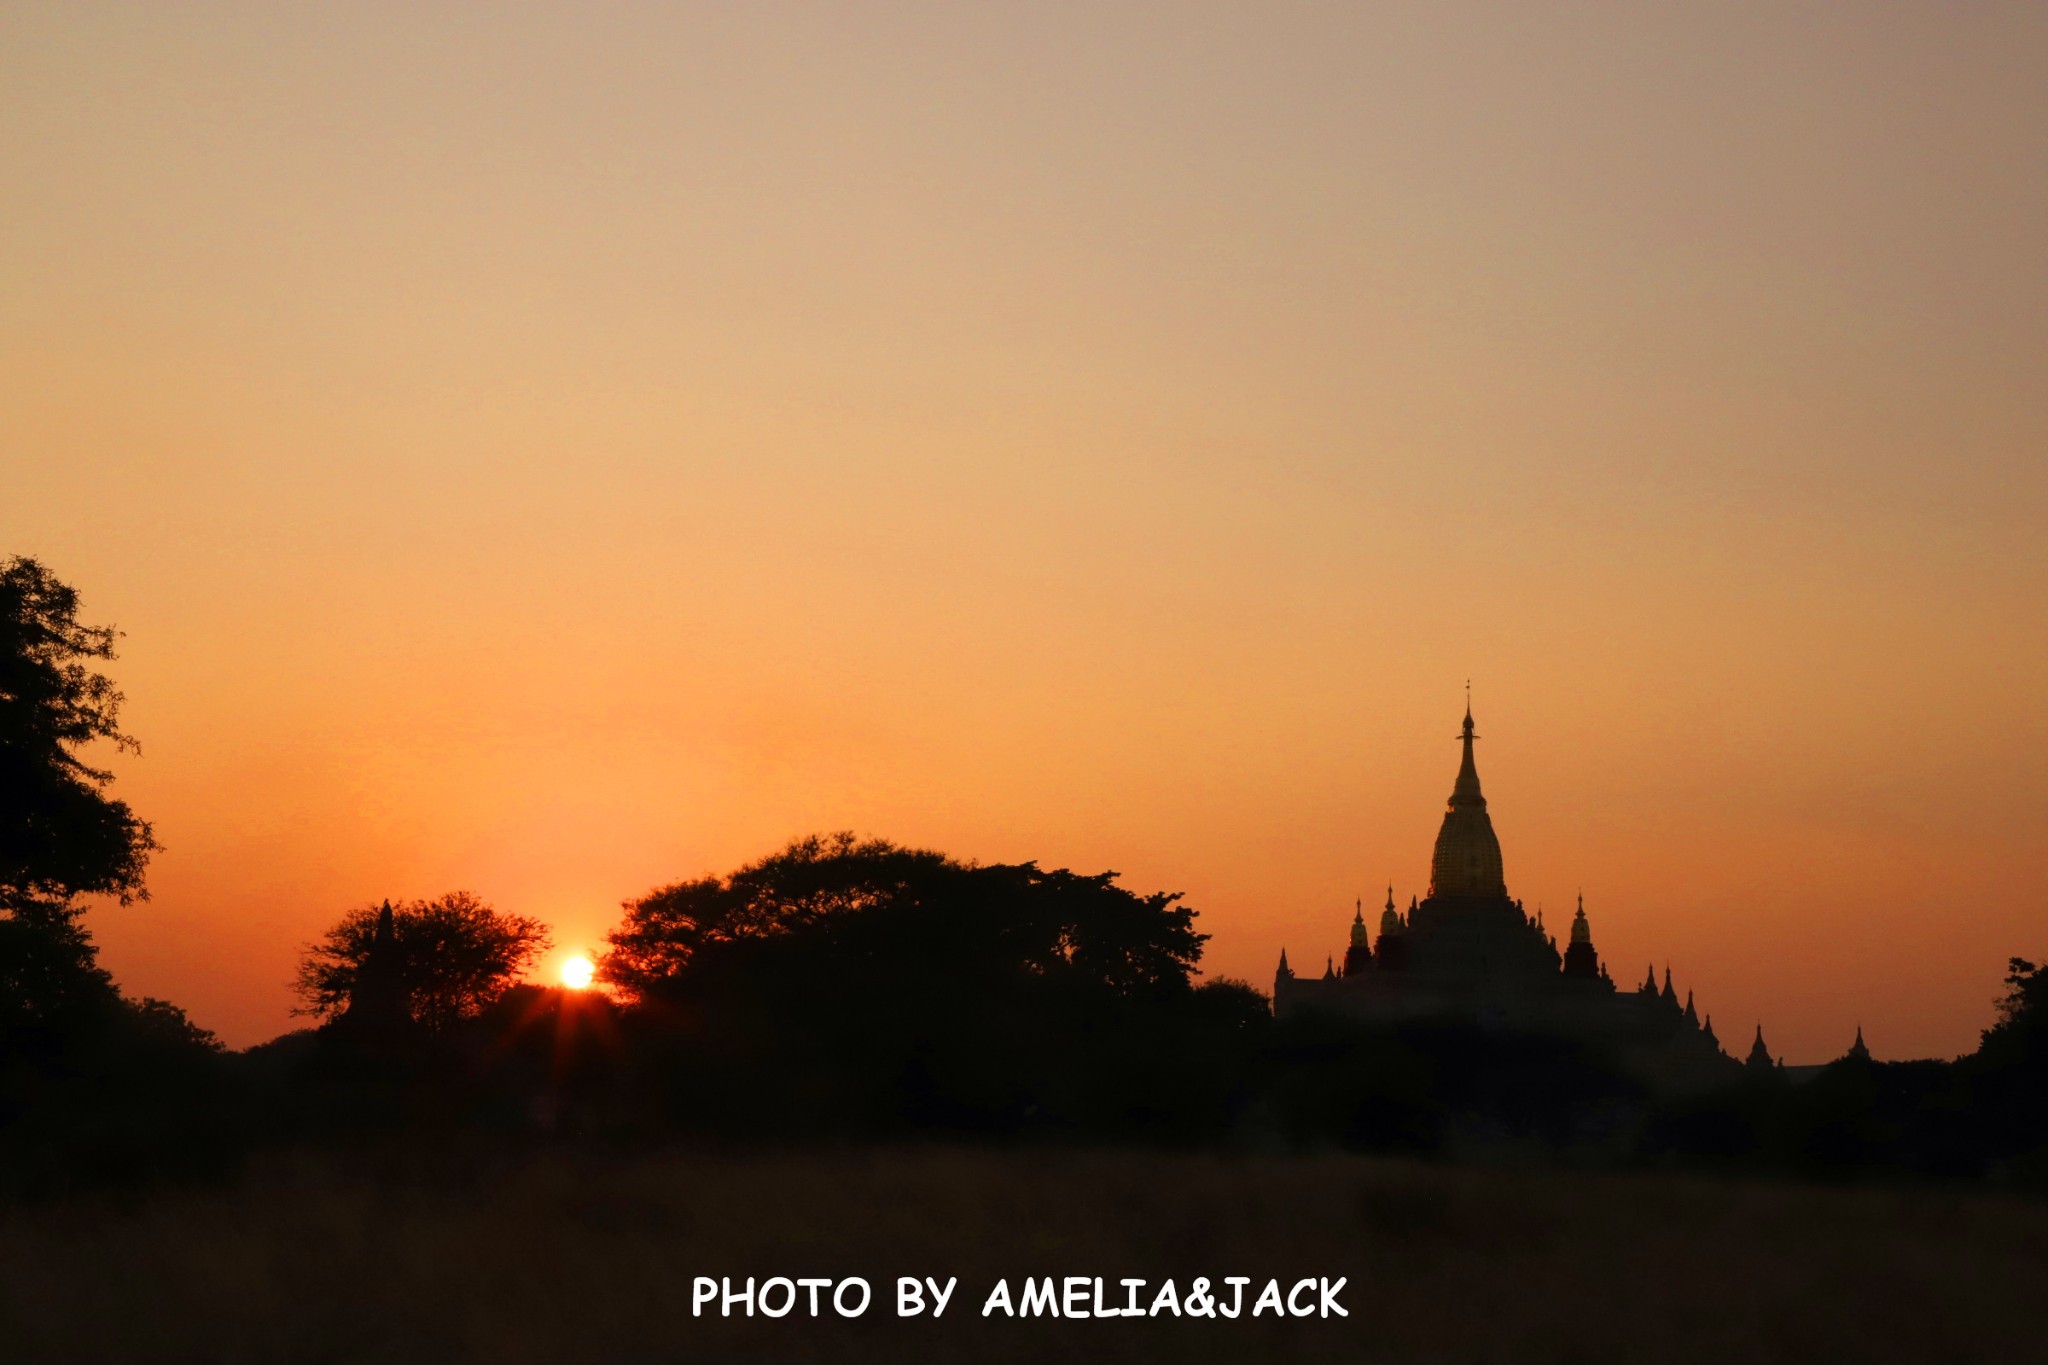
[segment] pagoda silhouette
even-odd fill
[[[1598,957],[1582,894],[1562,948],[1538,911],[1531,916],[1506,890],[1501,849],[1482,791],[1473,751],[1477,736],[1468,697],[1461,737],[1462,758],[1432,855],[1429,893],[1400,911],[1390,885],[1376,938],[1357,904],[1340,970],[1333,954],[1320,978],[1296,975],[1283,948],[1272,991],[1276,1017],[1321,1010],[1376,1024],[1439,1022],[1557,1036],[1589,1044],[1653,1085],[1688,1087],[1718,1084],[1740,1072],[1687,992],[1682,1004],[1667,965],[1661,985],[1653,965],[1640,987],[1620,990]]]

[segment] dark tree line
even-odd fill
[[[580,994],[523,983],[547,941],[545,926],[462,894],[351,909],[305,951],[294,988],[313,1028],[231,1056],[168,1002],[124,1000],[97,962],[81,909],[89,896],[140,897],[154,836],[85,756],[93,745],[135,746],[117,724],[121,694],[96,668],[113,657],[114,631],[80,623],[76,595],[32,560],[0,563],[0,1183],[32,1187],[44,1171],[125,1180],[224,1167],[252,1143],[321,1141],[423,1125],[801,1141],[918,1136],[1308,1147],[1456,1155],[1511,1149],[1614,1164],[1675,1163],[1825,1176],[1994,1177],[2048,1185],[2048,969],[2016,958],[1983,1046],[1959,1062],[1883,1063],[1850,1056],[1802,1086],[1767,1068],[1716,1094],[1653,1095],[1599,1054],[1559,1040],[1432,1024],[1370,1029],[1329,1017],[1274,1020],[1263,995],[1240,982],[1197,980],[1206,936],[1178,895],[1127,890],[1114,874],[975,862],[849,834],[807,837],[729,873],[673,882],[626,903],[599,967],[604,990]]]
[[[841,834],[804,839],[729,875],[673,884],[628,904],[599,970],[634,1006],[635,1036],[658,1065],[669,1116],[697,1125],[854,1132],[914,1129],[999,1132],[1062,1126],[1133,1132],[1180,1124],[1189,1106],[1222,1101],[1208,1092],[1213,1060],[1266,1015],[1263,998],[1241,985],[1193,983],[1204,939],[1177,894],[1134,894],[1108,873],[1090,876],[1020,864],[974,866],[931,852]]]

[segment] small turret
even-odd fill
[[[1870,1053],[1865,1044],[1859,1023],[1857,1028],[1854,1042],[1846,1054],[1844,1060],[1855,1062],[1867,1063],[1873,1060]]]
[[[1601,976],[1601,970],[1591,937],[1590,925],[1585,912],[1581,894],[1574,920],[1569,931],[1569,943],[1564,956],[1562,971],[1564,976],[1575,979],[1596,980]]]
[[[1398,936],[1405,931],[1406,924],[1403,918],[1397,910],[1390,890],[1389,898],[1381,918],[1380,929],[1383,944],[1388,935]]]
[[[1276,976],[1282,979],[1292,979],[1294,974],[1289,964],[1286,951],[1283,945],[1281,951]]]
[[[1677,996],[1673,984],[1671,969],[1667,964],[1664,983],[1660,996],[1662,1002],[1676,1010],[1678,1006]]]
[[[1685,1021],[1690,1026],[1697,1028],[1700,1021],[1694,1005],[1693,993],[1689,989],[1687,993],[1684,1014]]]
[[[1752,1047],[1745,1061],[1745,1066],[1753,1073],[1761,1074],[1774,1071],[1776,1065],[1765,1043],[1759,1022]]]
[[[1649,967],[1645,982],[1639,989],[1639,993],[1654,997],[1657,993],[1657,987],[1653,962]]]
[[[1406,966],[1406,949],[1405,936],[1407,924],[1396,908],[1391,885],[1381,920],[1380,933],[1375,956],[1376,963],[1382,970],[1399,971]]]
[[[1704,1020],[1702,1027],[1702,1035],[1704,1039],[1717,1053],[1721,1049],[1714,1031],[1710,1014]]]
[[[1367,970],[1372,966],[1372,952],[1370,944],[1370,931],[1362,916],[1362,897],[1355,901],[1354,919],[1350,927],[1349,938],[1342,975],[1348,978]]]
[[[1323,979],[1327,981],[1336,979],[1336,974],[1333,956],[1326,956],[1326,970]]]

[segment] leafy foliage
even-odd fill
[[[608,937],[599,977],[634,997],[661,993],[686,977],[700,959],[735,945],[781,939],[810,943],[851,961],[920,960],[954,971],[983,969],[1079,979],[1127,996],[1186,988],[1207,936],[1193,929],[1194,914],[1174,892],[1139,896],[1116,885],[1113,871],[1089,876],[1024,864],[979,866],[960,863],[934,852],[841,833],[803,838],[723,879],[714,876],[671,884],[625,905],[625,920]]]
[[[125,902],[145,895],[142,870],[156,845],[148,825],[103,791],[112,774],[87,763],[80,751],[98,739],[133,752],[138,745],[117,727],[121,695],[111,680],[88,665],[113,658],[116,631],[79,622],[77,593],[32,558],[0,560],[0,1052],[45,1058],[110,1025],[120,1000],[108,975],[99,968],[76,898],[109,893]]]
[[[1216,1052],[1243,1031],[1249,997],[1264,1021],[1264,1001],[1241,987],[1192,988],[1191,977],[1205,939],[1175,893],[1140,895],[1116,885],[1115,874],[1082,875],[1025,864],[980,866],[843,833],[802,839],[729,875],[675,883],[630,903],[599,967],[603,978],[641,1006],[632,1014],[685,1122],[784,1132],[915,1130],[1003,1132],[1046,1127],[1130,1131],[1210,1123],[1231,1101],[1213,1085]]]
[[[12,913],[0,917],[0,1052],[46,1055],[104,1023],[119,998],[110,977],[97,964],[93,945],[75,910],[46,902],[30,901],[12,906]]]
[[[413,1019],[436,1032],[481,1012],[521,978],[551,942],[545,925],[533,918],[498,912],[471,893],[461,890],[430,901],[415,901],[394,907],[393,921],[397,978],[403,985]],[[297,1012],[331,1019],[346,1009],[374,939],[379,910],[375,905],[349,911],[320,941],[305,948],[294,987],[301,1003]]]
[[[112,774],[89,765],[78,751],[95,740],[108,740],[120,749],[137,751],[136,741],[117,727],[122,694],[89,663],[114,659],[115,630],[80,624],[77,594],[33,559],[15,558],[0,564],[0,808],[8,813],[0,828],[0,902],[16,912],[27,905],[62,906],[81,894],[112,894],[125,901],[145,895],[143,874],[148,855],[158,847],[148,824],[103,791]]]
[[[2015,1034],[2048,1026],[2048,967],[2038,966],[2024,958],[2011,958],[2005,982],[2008,992],[1995,1003],[2000,1021],[1986,1036]]]

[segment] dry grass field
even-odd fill
[[[1433,1362],[2020,1361],[2048,1353],[2048,1218],[2039,1204],[1958,1193],[1815,1189],[1677,1178],[1457,1169],[1349,1157],[1261,1158],[937,1150],[762,1155],[648,1154],[275,1162],[230,1189],[171,1191],[123,1206],[84,1202],[5,1211],[0,1220],[0,1358],[12,1362],[451,1362],[933,1360],[1327,1360]],[[980,1303],[998,1276],[1164,1277],[1348,1277],[1346,1319],[983,1320]],[[689,1288],[692,1275],[864,1276],[875,1284],[875,1304],[861,1320],[692,1317]],[[895,1318],[896,1275],[961,1277],[942,1320]]]

